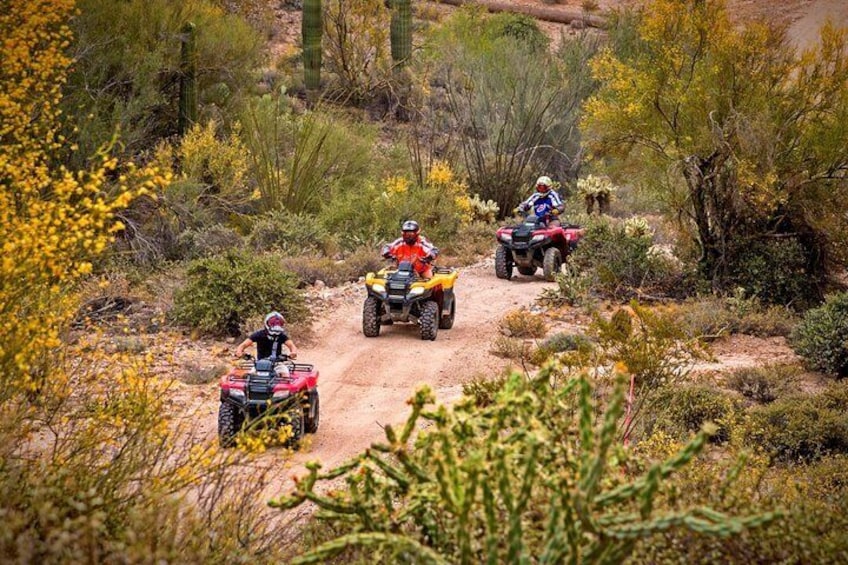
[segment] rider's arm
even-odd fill
[[[550,196],[552,207],[560,213],[564,211],[565,207],[564,203],[560,195],[556,191],[550,190]]]
[[[244,355],[246,349],[251,346],[255,342],[249,337],[237,346],[235,353],[236,357],[240,357]]]
[[[293,359],[297,358],[297,349],[293,341],[289,337],[284,343],[284,345],[288,348],[289,352],[289,357]]]

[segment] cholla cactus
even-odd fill
[[[595,203],[598,202],[599,213],[604,214],[608,213],[612,194],[618,189],[612,183],[608,177],[602,176],[589,175],[577,181],[577,192],[583,197],[586,204],[587,214],[591,214]]]
[[[639,238],[652,239],[654,232],[648,221],[644,217],[638,216],[634,216],[627,219],[624,224],[624,231],[626,236],[632,238]]]
[[[497,203],[492,200],[482,200],[478,194],[474,194],[470,199],[472,220],[476,221],[491,222],[495,220],[500,209]]]

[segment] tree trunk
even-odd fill
[[[569,24],[573,21],[581,22],[586,26],[600,28],[606,27],[606,20],[600,16],[590,15],[580,10],[575,9],[567,10],[560,8],[548,8],[541,6],[535,6],[515,5],[509,2],[493,0],[479,0],[472,2],[468,0],[438,0],[442,3],[454,6],[462,6],[468,4],[477,4],[485,7],[489,12],[505,12],[525,14],[537,19],[564,24]]]
[[[737,205],[732,172],[726,168],[729,156],[717,151],[707,157],[689,156],[683,160],[683,175],[688,186],[692,214],[698,233],[697,242],[700,248],[699,269],[706,280],[711,281],[715,289],[719,286],[725,272],[730,246],[736,236],[741,235],[737,232],[738,222]]]

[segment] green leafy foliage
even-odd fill
[[[258,316],[273,310],[281,311],[291,323],[307,320],[307,312],[301,295],[297,290],[298,278],[285,270],[277,259],[269,256],[259,257],[232,252],[220,257],[198,260],[190,263],[185,286],[176,293],[172,314],[175,321],[204,332],[221,335],[239,335],[243,330],[243,324],[250,316]]]
[[[848,454],[848,383],[833,384],[820,394],[806,394],[800,393],[783,397],[767,405],[754,407],[748,414],[748,419],[741,432],[746,445],[758,446],[780,462],[810,462],[831,454]]]
[[[686,292],[685,280],[679,267],[667,260],[663,255],[652,252],[652,238],[639,235],[631,236],[627,234],[626,225],[605,219],[600,219],[587,224],[585,234],[577,248],[570,258],[570,262],[581,277],[589,277],[593,289],[619,298],[628,298],[640,292],[680,295]]]
[[[284,211],[272,211],[272,212],[258,216],[252,228],[249,238],[250,245],[258,251],[280,250],[287,255],[297,255],[318,252],[328,248],[331,244],[330,234],[315,216],[307,214],[297,214]]]
[[[575,129],[580,104],[593,87],[587,71],[586,61],[597,49],[597,42],[585,35],[564,43],[556,55],[543,48],[545,41],[535,22],[524,16],[509,15],[487,16],[483,10],[463,9],[456,12],[428,37],[421,65],[430,83],[440,87],[430,91],[420,110],[423,120],[433,125],[437,134],[457,137],[471,192],[479,194],[482,199],[495,201],[503,216],[525,197],[522,190],[543,171],[556,176],[563,176],[569,172],[579,151]]]
[[[294,563],[311,563],[345,555],[349,549],[368,547],[373,561],[448,563],[515,562],[537,559],[541,562],[567,562],[573,559],[593,563],[618,563],[630,554],[637,539],[672,526],[714,535],[732,535],[774,519],[769,513],[736,518],[702,507],[669,512],[655,511],[654,502],[662,481],[686,466],[705,444],[709,433],[701,432],[682,449],[638,476],[621,473],[615,462],[626,456],[614,442],[622,409],[622,382],[609,397],[606,410],[598,412],[589,380],[582,376],[565,376],[562,386],[552,386],[549,371],[530,381],[515,373],[506,380],[490,405],[480,408],[470,399],[457,403],[451,410],[443,406],[430,407],[433,399],[428,388],[420,389],[410,401],[412,413],[400,432],[387,425],[386,439],[342,466],[323,473],[317,463],[308,464],[309,474],[298,482],[296,492],[271,503],[274,507],[293,508],[309,501],[317,505],[330,523],[346,524],[348,533],[310,549]],[[319,486],[323,481],[345,477],[346,487],[327,496]]]
[[[665,387],[659,391],[652,405],[651,415],[642,415],[646,420],[644,424],[648,434],[661,430],[673,437],[685,439],[702,428],[705,423],[710,422],[717,426],[715,434],[710,438],[712,442],[720,444],[728,441],[740,415],[740,407],[738,398],[711,385],[689,385]]]
[[[804,249],[797,239],[785,239],[769,240],[745,245],[743,250],[735,254],[737,258],[728,275],[729,279],[724,285],[728,287],[744,288],[749,295],[757,298],[765,304],[790,305],[801,310],[819,302],[819,282],[815,276],[808,273],[806,267],[809,262]]]
[[[768,365],[763,367],[743,368],[736,369],[727,376],[726,383],[728,387],[739,392],[745,397],[759,403],[766,404],[790,393],[796,392],[800,386],[800,378],[801,368],[794,365]]]
[[[213,3],[203,0],[176,3],[165,0],[133,0],[117,3],[106,0],[81,0],[76,4],[81,13],[73,19],[75,65],[68,82],[65,110],[80,130],[72,136],[79,143],[82,155],[94,154],[100,147],[112,141],[117,131],[127,153],[133,155],[153,148],[163,138],[177,132],[182,27],[189,21],[196,25],[197,91],[201,122],[237,107],[246,85],[252,84],[251,73],[260,61],[261,38],[241,17],[227,14]]]
[[[824,305],[807,312],[793,333],[790,342],[794,350],[803,357],[810,367],[823,372],[840,376],[848,376],[848,293],[844,292],[828,297]]]

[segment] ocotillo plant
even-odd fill
[[[427,406],[434,401],[429,388],[420,389],[410,401],[413,411],[400,434],[386,425],[386,443],[377,444],[350,462],[324,474],[317,463],[308,464],[309,474],[298,482],[296,493],[271,503],[280,508],[293,508],[308,500],[320,507],[320,515],[350,533],[316,547],[292,562],[297,563],[323,562],[351,548],[369,547],[371,561],[382,562],[474,563],[619,563],[632,551],[638,539],[672,526],[706,534],[731,535],[773,519],[774,513],[736,519],[704,507],[683,511],[657,510],[661,482],[690,461],[704,446],[711,431],[705,429],[677,454],[662,463],[654,464],[643,477],[628,475],[615,461],[626,460],[627,454],[617,441],[625,380],[620,378],[603,411],[598,409],[588,375],[569,375],[564,386],[553,386],[558,377],[550,367],[531,380],[517,373],[508,378],[491,404],[481,407],[467,397],[452,408]],[[345,477],[347,488],[328,494],[315,483]]]
[[[178,128],[181,135],[185,134],[191,126],[197,122],[198,114],[197,63],[196,40],[196,29],[193,23],[187,22],[182,29],[181,39],[182,43],[181,50]]]
[[[411,0],[391,0],[391,21],[390,28],[391,50],[392,59],[397,66],[404,66],[410,57],[412,50],[412,21]]]
[[[323,24],[321,0],[303,0],[302,34],[304,74],[305,85],[308,90],[317,90],[320,86],[322,51],[322,42]]]

